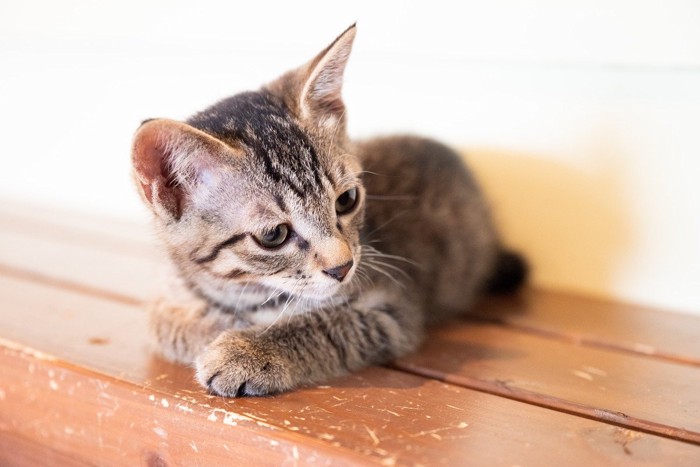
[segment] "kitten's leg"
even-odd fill
[[[383,363],[416,349],[422,337],[422,324],[420,315],[406,299],[402,301],[382,299],[381,294],[377,293],[360,301],[316,312],[295,316],[287,323],[279,324],[268,329],[257,328],[240,331],[230,330],[224,332],[196,359],[197,380],[211,392],[223,396],[260,395],[282,392],[305,384],[323,381],[369,365]]]
[[[150,328],[158,346],[157,350],[162,356],[171,361],[189,364],[193,363],[198,354],[224,331],[236,325],[236,318],[232,314],[224,313],[212,308],[204,301],[194,301],[179,303],[175,303],[164,300],[159,300],[152,304],[150,310]]]

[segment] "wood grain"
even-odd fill
[[[493,324],[458,322],[433,330],[420,351],[395,363],[395,367],[403,370],[511,398],[700,444],[700,368],[645,358],[640,356],[572,345],[568,343],[519,332]]]
[[[35,219],[3,214],[0,210],[0,265],[6,274],[29,277],[38,281],[53,282],[94,294],[103,294],[129,301],[143,301],[155,293],[159,268],[163,262],[156,246],[148,242],[144,231],[142,241],[135,240],[140,237],[127,227],[115,225],[112,234],[91,231],[79,224],[75,226],[51,223],[41,218]]]
[[[219,465],[248,462],[257,465],[311,464],[330,465],[514,465],[550,462],[559,465],[667,465],[671,460],[677,465],[694,465],[700,458],[699,447],[600,423],[376,367],[325,386],[305,389],[273,398],[228,401],[212,397],[189,385],[180,370],[157,364],[152,369],[161,372],[151,385],[132,384],[121,378],[112,378],[61,362],[27,349],[3,348],[0,358],[7,379],[1,384],[4,396],[0,409],[3,430],[11,430],[14,438],[21,437],[31,457],[36,443],[54,454],[50,457],[104,465]],[[27,454],[2,435],[7,448],[4,455],[11,461],[2,465],[22,464]]]
[[[516,296],[499,298],[493,297],[481,302],[479,312],[482,316],[489,319],[498,319],[504,324],[519,330],[568,341],[577,344],[624,352],[700,366],[700,319],[696,316],[680,314],[637,305],[618,303],[557,292],[528,289]]]

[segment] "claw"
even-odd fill
[[[217,371],[219,372],[214,373],[207,381],[206,385],[209,390],[213,392],[212,384],[215,379],[221,374],[221,371]]]
[[[235,396],[236,397],[241,397],[246,395],[246,390],[247,382],[243,382],[238,388],[236,391]]]

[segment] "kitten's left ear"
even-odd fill
[[[302,117],[319,120],[324,117],[331,116],[341,118],[345,109],[341,96],[344,71],[351,51],[356,32],[356,26],[352,25],[344,32],[329,46],[312,60],[307,66],[308,74],[300,95],[300,106]]]

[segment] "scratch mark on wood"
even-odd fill
[[[249,419],[264,422],[266,422],[266,420],[262,418],[252,414],[244,412],[244,413],[241,414],[243,415],[249,418]]]
[[[616,443],[621,445],[626,455],[632,455],[632,451],[628,446],[643,436],[638,432],[627,429],[621,428],[616,428],[614,433],[613,438]]]
[[[376,446],[378,445],[380,441],[375,432],[366,425],[364,425],[365,428],[369,435],[372,440],[374,446]]]
[[[587,372],[594,375],[604,377],[608,375],[609,374],[605,371],[601,369],[594,367],[589,366],[585,366],[581,368]]]
[[[590,374],[580,370],[572,370],[572,373],[576,376],[580,378],[584,379],[588,381],[593,381],[593,377]]]
[[[428,435],[436,439],[440,440],[444,439],[438,433],[456,428],[460,428],[460,429],[468,427],[468,423],[464,422],[460,422],[456,427],[450,427],[438,428],[430,430],[424,430],[417,433],[412,434],[408,435],[410,438],[414,438]]]
[[[193,413],[194,411],[193,409],[184,404],[179,403],[175,406],[180,410],[187,413]]]
[[[226,425],[233,426],[237,426],[237,422],[235,417],[233,416],[234,414],[229,413],[225,413],[223,420],[223,423]]]

